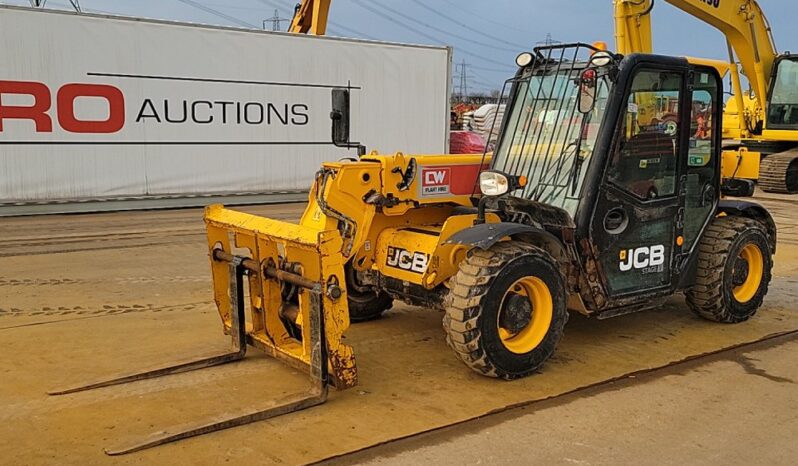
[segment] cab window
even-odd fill
[[[768,127],[774,129],[798,126],[798,62],[791,59],[784,59],[779,62],[768,111]]]
[[[691,119],[685,186],[684,242],[683,249],[688,251],[692,249],[708,219],[713,213],[718,194],[715,189],[716,164],[714,159],[717,141],[714,133],[717,125],[714,120],[715,110],[719,104],[718,100],[719,84],[714,74],[699,71],[694,74]]]
[[[683,77],[682,73],[648,70],[643,70],[638,72],[633,80],[631,91],[628,97],[609,171],[609,181],[629,193],[642,200],[652,200],[675,195],[676,189],[677,158],[679,153],[680,123],[679,113]]]

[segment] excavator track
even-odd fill
[[[794,149],[789,151],[769,155],[762,160],[760,167],[759,187],[765,192],[774,193],[789,194],[798,192],[798,149]]]

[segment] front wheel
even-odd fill
[[[565,284],[557,263],[547,252],[535,246],[516,242],[502,242],[487,250],[472,250],[460,266],[460,270],[453,279],[450,293],[446,301],[446,312],[443,323],[447,342],[459,359],[472,369],[484,375],[510,380],[526,376],[538,370],[553,353],[562,336],[567,318]]]
[[[768,290],[773,262],[771,240],[764,226],[756,220],[741,217],[727,216],[714,219],[701,239],[699,246],[698,268],[696,282],[686,293],[688,304],[695,313],[709,320],[726,323],[738,323],[750,319],[759,309]]]
[[[345,271],[347,283],[347,292],[350,323],[358,323],[373,320],[379,318],[383,313],[391,308],[393,303],[393,299],[385,293],[372,286],[365,286],[361,284],[357,273],[351,266],[347,266]]]

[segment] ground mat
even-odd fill
[[[99,462],[142,463],[173,461],[180,463],[215,464],[231,459],[257,462],[308,463],[483,415],[513,405],[548,398],[638,371],[649,369],[798,328],[798,316],[790,309],[790,296],[781,292],[750,322],[739,325],[716,325],[694,317],[677,298],[659,310],[600,321],[573,316],[557,353],[540,374],[520,381],[506,382],[479,377],[457,361],[444,342],[438,312],[399,306],[380,320],[352,327],[349,336],[359,362],[361,384],[352,390],[333,393],[325,406],[120,457],[105,457],[103,448],[137,439],[165,427],[267,405],[269,401],[305,389],[304,377],[253,350],[245,361],[221,367],[55,398],[45,396],[46,390],[128,370],[138,370],[227,348],[211,304],[169,308],[142,308],[123,313],[100,313],[14,326],[14,318],[0,318],[0,339],[2,343],[0,401],[0,457],[10,463],[86,464]],[[796,287],[782,280],[779,285]]]

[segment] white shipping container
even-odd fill
[[[307,189],[321,161],[357,156],[355,151],[330,146],[331,88],[352,87],[352,138],[379,152],[444,153],[447,146],[451,49],[445,48],[287,34],[2,6],[0,16],[0,205],[126,198],[280,192]]]

